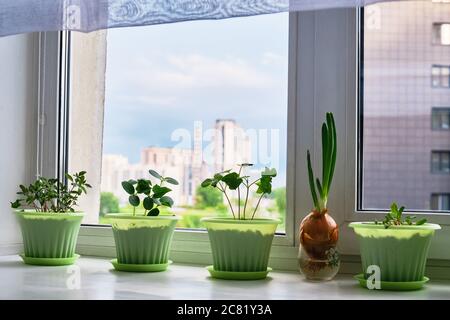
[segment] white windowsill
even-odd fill
[[[208,273],[203,267],[173,264],[167,272],[157,273],[127,273],[113,271],[108,259],[103,258],[83,257],[79,259],[75,267],[41,267],[24,265],[19,256],[0,256],[0,299],[157,299],[203,299],[207,300],[222,299],[250,299],[254,300],[283,299],[400,299],[450,299],[450,281],[431,281],[423,290],[411,292],[401,292],[371,291],[359,287],[350,275],[340,275],[333,281],[320,283],[306,281],[299,273],[277,272],[272,272],[269,279],[257,281],[230,281],[211,279]],[[67,289],[67,283],[77,283],[70,281],[77,269],[81,273],[81,284],[79,289]]]

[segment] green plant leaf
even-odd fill
[[[150,197],[145,197],[143,201],[143,207],[147,210],[151,210],[153,208],[154,204],[154,202],[152,198]]]
[[[331,182],[332,184],[334,174],[337,157],[337,140],[336,127],[333,113],[329,113],[327,114],[327,118],[329,125],[329,129],[331,132],[332,140],[331,138],[332,143],[331,162],[329,170],[330,170],[328,182],[327,195],[328,195],[331,188]]]
[[[139,206],[140,202],[140,200],[138,196],[136,195],[130,195],[129,198],[129,202],[132,206],[136,207]]]
[[[136,188],[135,189],[137,193],[144,194],[148,195],[151,191],[151,187],[148,181],[148,180],[143,179],[139,179],[137,182]]]
[[[272,177],[270,176],[262,176],[259,182],[255,184],[259,187],[258,188],[256,192],[258,194],[270,194],[272,191],[272,184],[271,186],[272,181]]]
[[[403,212],[405,209],[405,207],[403,206],[399,209],[398,214],[398,219],[400,220],[402,216]]]
[[[149,211],[147,215],[150,216],[158,216],[160,212],[161,211],[157,208],[153,208],[153,209]]]
[[[326,195],[329,176],[330,156],[330,146],[329,131],[325,122],[322,125],[322,174],[323,190]],[[323,194],[321,194],[321,197],[323,197]]]
[[[422,225],[426,223],[427,221],[427,219],[421,219],[414,224],[418,225]]]
[[[149,172],[152,176],[160,180],[164,179],[163,178],[159,173],[154,170],[150,169]]]
[[[15,200],[17,201],[11,202],[11,207],[14,209],[16,209],[20,207],[21,205],[21,204],[20,200]]]
[[[265,167],[264,171],[262,171],[261,176],[266,176],[275,177],[277,176],[277,172],[275,168],[271,168]]]
[[[170,184],[175,185],[179,185],[179,183],[176,179],[169,177],[167,177],[163,179],[165,180],[165,181]]]
[[[314,173],[312,167],[309,149],[307,152],[307,160],[308,174],[310,189],[313,200],[314,205],[317,211],[321,209],[319,206],[316,190],[314,182]]]
[[[210,186],[213,180],[209,178],[207,179],[206,179],[201,183],[201,187],[205,188],[206,187]]]
[[[394,203],[396,202],[392,203],[390,209],[391,209],[391,213],[395,214],[396,215],[397,215],[398,209],[398,207],[396,203]]]
[[[135,189],[133,185],[134,184],[132,184],[128,181],[124,181],[121,183],[123,188],[128,194],[133,195],[135,193]]]
[[[322,199],[324,198],[324,192],[321,184],[319,179],[317,178],[316,177],[316,181],[317,189],[319,194]]]
[[[171,197],[167,196],[164,196],[160,198],[160,201],[161,205],[168,207],[172,207],[174,203],[173,199]]]
[[[240,186],[243,181],[243,180],[236,172],[232,172],[226,175],[221,179],[231,190],[235,190]]]
[[[162,187],[158,185],[154,185],[153,188],[153,197],[156,198],[160,198],[169,192],[172,191],[170,188],[166,187]]]
[[[249,167],[255,165],[251,163],[241,163],[243,164],[239,164],[238,166],[243,167]]]

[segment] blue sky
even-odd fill
[[[245,129],[280,129],[280,172],[284,176],[286,157],[288,18],[286,13],[279,14],[214,21],[199,21],[134,28],[113,29],[108,31],[104,147],[104,154],[121,154],[127,156],[131,162],[138,162],[141,148],[148,146],[173,146],[178,142],[170,140],[174,129],[184,128],[192,131],[194,121],[203,121],[204,130],[212,126],[217,118],[233,118]]]

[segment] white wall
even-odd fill
[[[21,236],[20,231],[10,208],[10,201],[15,200],[18,185],[22,183],[29,183],[34,176],[35,168],[36,121],[34,121],[37,102],[36,60],[37,38],[34,34],[23,35],[0,38],[0,255],[15,253],[20,250]]]

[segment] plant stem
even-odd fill
[[[239,186],[237,190],[238,194],[238,218],[240,221],[240,190]]]
[[[254,211],[252,215],[252,219],[250,220],[253,220],[256,212],[259,206],[260,202],[265,194],[264,192],[263,195],[262,193],[258,201]]]
[[[225,189],[221,183],[219,182],[220,189],[224,194],[227,200],[233,215],[233,218],[236,219],[232,204],[231,203],[231,202],[227,194]]]
[[[244,205],[243,211],[244,219],[245,221],[245,216],[248,199],[250,186],[249,188],[248,184],[248,180],[247,179],[246,190],[246,195]]]

